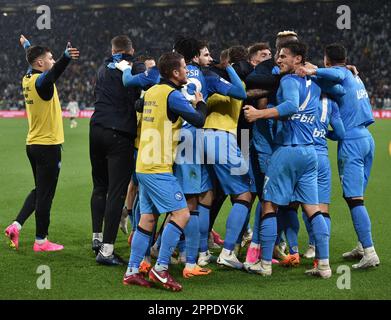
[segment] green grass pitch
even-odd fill
[[[330,247],[333,276],[327,280],[311,278],[304,275],[305,269],[310,267],[311,262],[303,260],[302,265],[294,269],[284,269],[275,265],[272,277],[268,278],[212,266],[213,272],[210,276],[186,280],[181,277],[182,268],[176,265],[171,268],[173,275],[182,282],[184,289],[179,293],[173,293],[160,289],[149,289],[123,286],[121,282],[125,267],[105,267],[97,265],[91,250],[91,225],[89,201],[92,187],[88,151],[88,119],[82,119],[77,129],[69,129],[69,120],[64,120],[66,141],[64,148],[60,177],[51,215],[50,239],[65,244],[63,252],[38,254],[32,251],[35,227],[34,216],[27,222],[21,234],[20,250],[16,252],[7,247],[4,235],[0,244],[0,299],[273,299],[386,299],[391,297],[391,166],[389,146],[391,139],[391,121],[379,120],[371,127],[376,143],[376,156],[366,196],[366,204],[372,220],[373,235],[381,265],[376,269],[361,271],[351,271],[351,289],[340,290],[337,286],[338,277],[337,268],[341,265],[351,266],[352,262],[343,261],[340,254],[355,247],[357,241],[348,209],[342,198],[336,167],[336,144],[331,144],[330,149],[333,173],[332,203],[330,213],[332,217],[332,230]],[[0,228],[2,232],[16,215],[33,184],[31,169],[25,153],[26,119],[0,119]],[[51,271],[51,290],[38,290],[36,284],[38,277],[37,268],[41,265],[48,265]],[[119,232],[116,249],[126,260],[130,256],[125,234]],[[225,231],[225,220],[230,206],[227,202],[216,222],[215,229],[223,235]],[[301,226],[299,242],[301,250],[305,250],[307,237],[301,217]]]

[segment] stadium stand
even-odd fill
[[[81,60],[71,66],[72,72],[66,72],[58,84],[61,88],[63,102],[67,103],[73,93],[82,110],[93,105],[93,87],[96,68],[109,53],[110,38],[118,34],[128,34],[134,42],[137,54],[149,54],[157,57],[165,51],[171,50],[175,35],[180,33],[191,34],[199,38],[208,40],[214,57],[218,57],[220,50],[236,44],[250,45],[255,42],[267,41],[274,45],[274,39],[277,32],[283,30],[295,30],[305,42],[309,44],[311,61],[319,65],[322,65],[322,49],[325,44],[338,41],[343,43],[349,50],[349,63],[356,65],[371,97],[372,105],[376,108],[391,108],[390,79],[390,57],[391,45],[389,41],[391,17],[390,3],[384,0],[376,1],[344,1],[351,7],[352,21],[350,30],[339,30],[336,26],[338,2],[261,3],[244,3],[201,5],[203,1],[191,1],[186,5],[179,6],[176,1],[165,1],[164,5],[150,5],[148,1],[135,1],[131,6],[123,1],[94,1],[94,6],[83,0],[74,1],[72,5],[63,1],[51,1],[51,30],[37,30],[36,21],[39,15],[29,6],[19,1],[0,1],[0,35],[2,46],[0,53],[0,109],[23,109],[24,105],[20,81],[27,67],[22,48],[15,55],[15,48],[18,44],[19,35],[23,32],[34,44],[47,43],[56,55],[60,54],[68,40],[81,51]]]

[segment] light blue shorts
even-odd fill
[[[149,174],[137,173],[137,177],[139,181],[140,213],[143,214],[151,213],[158,214],[166,213],[176,211],[187,207],[186,199],[176,177],[170,173]]]
[[[273,153],[270,160],[265,179],[263,194],[264,200],[272,202],[278,205],[287,205],[294,200],[306,204],[319,204],[318,197],[317,175],[318,167],[317,154],[313,145],[302,146],[279,146]]]

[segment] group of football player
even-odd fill
[[[132,67],[126,60],[115,64],[123,73],[124,86],[141,85],[145,91],[139,105],[139,128],[136,143],[137,153],[136,168],[130,186],[120,228],[127,233],[127,216],[131,217],[133,229],[129,238],[131,255],[123,283],[151,287],[154,281],[175,292],[183,288],[167,271],[171,263],[184,263],[183,277],[204,276],[213,272],[207,266],[212,263],[265,276],[272,275],[272,263],[290,267],[300,265],[298,242],[299,225],[298,208],[302,207],[302,216],[309,236],[308,247],[302,257],[313,260],[313,268],[305,272],[309,275],[329,278],[332,274],[329,262],[331,170],[328,154],[327,139],[338,141],[338,166],[344,197],[348,205],[359,242],[356,248],[342,255],[347,259],[359,259],[353,268],[366,268],[379,265],[379,260],[373,245],[370,219],[364,203],[364,195],[374,155],[374,141],[367,127],[374,122],[368,95],[355,67],[347,64],[347,51],[341,44],[326,45],[324,52],[324,67],[316,66],[307,61],[307,47],[292,30],[277,33],[275,57],[267,43],[256,43],[249,47],[235,46],[222,51],[218,61],[212,59],[207,43],[190,37],[180,37],[175,42],[173,52],[162,55],[156,65],[153,58],[146,58],[147,72],[136,75],[132,75]],[[232,204],[226,220],[225,240],[213,229],[214,222],[228,194]],[[240,250],[248,243],[245,263],[240,262],[238,258]],[[251,210],[258,197],[252,229],[249,222]],[[158,231],[157,224],[159,215],[166,213],[165,218]],[[150,156],[158,150],[157,161],[151,161]],[[164,133],[165,123],[169,123],[170,135]],[[211,253],[221,248],[218,258]],[[151,257],[157,258],[156,264],[152,267]],[[174,151],[174,156],[166,162],[167,156]],[[172,257],[176,250],[177,258]]]

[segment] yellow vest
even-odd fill
[[[38,93],[35,86],[36,81],[40,74],[25,75],[22,82],[24,98],[25,97],[26,110],[28,119],[29,129],[26,141],[27,145],[39,144],[40,145],[56,145],[64,143],[64,133],[63,128],[62,111],[56,87],[54,84],[54,90],[53,97],[48,101],[43,100]]]
[[[150,88],[146,93],[144,99],[144,109],[142,114],[140,140],[136,164],[136,172],[141,173],[153,174],[158,173],[173,173],[172,168],[176,154],[176,149],[178,144],[179,134],[182,124],[182,120],[180,117],[174,124],[168,117],[167,111],[168,107],[167,103],[169,94],[175,90],[175,89],[165,84],[159,84]]]
[[[238,118],[239,120],[240,113],[242,106],[242,100],[235,99],[231,97],[218,94],[214,94],[207,99],[208,115],[205,122],[204,129],[215,129],[224,131],[228,131],[236,136],[237,132]]]

